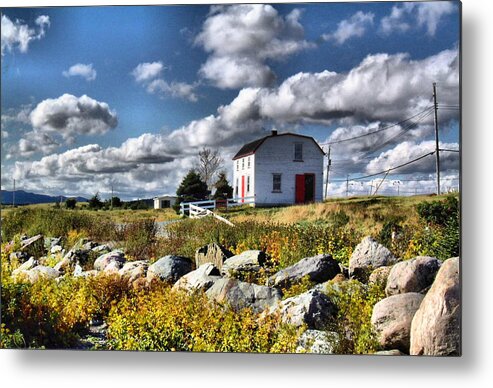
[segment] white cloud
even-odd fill
[[[12,148],[10,152],[10,158],[15,157],[29,157],[37,153],[49,154],[55,151],[60,145],[51,137],[46,133],[39,131],[34,130],[25,134],[19,141],[16,147]]]
[[[283,19],[271,5],[253,4],[243,4],[228,6],[213,6],[203,25],[202,30],[195,40],[196,44],[201,45],[210,55],[199,71],[200,75],[210,81],[219,88],[240,88],[244,86],[269,86],[275,78],[271,69],[265,64],[266,60],[281,60],[302,50],[314,46],[303,39],[304,31],[299,21],[302,11],[295,9]]]
[[[137,82],[143,85],[148,93],[154,94],[158,94],[162,96],[169,96],[186,99],[192,102],[196,102],[198,98],[195,90],[198,84],[190,84],[182,82],[166,82],[162,76],[162,73],[165,68],[162,62],[143,63],[139,64],[131,73]]]
[[[435,141],[431,140],[418,143],[409,141],[402,142],[393,148],[382,153],[367,164],[366,171],[371,174],[384,171],[403,164],[420,157],[435,150]],[[431,173],[435,171],[435,160],[436,156],[432,155],[424,158],[413,163],[398,169],[394,173],[406,174],[407,173]],[[454,152],[440,152],[441,170],[459,170],[459,154]],[[447,149],[459,149],[458,143],[440,143],[440,148]]]
[[[137,82],[144,82],[149,81],[160,76],[165,67],[164,67],[163,63],[159,61],[159,62],[146,63],[142,63],[137,66],[131,73],[134,77]]]
[[[2,129],[1,132],[1,138],[6,139],[10,136],[9,135],[7,131]]]
[[[415,25],[426,28],[427,34],[434,37],[438,25],[443,16],[453,13],[456,8],[453,2],[449,1],[430,1],[432,2],[412,3],[405,3],[402,5],[394,5],[389,16],[382,18],[380,26],[382,32],[389,34],[395,31],[400,32],[406,32]]]
[[[338,45],[342,44],[349,39],[356,37],[362,37],[368,28],[373,25],[374,14],[370,12],[364,14],[362,11],[358,11],[348,19],[341,21],[338,25],[337,29],[332,33],[323,35],[322,38],[327,41],[334,40]]]
[[[313,122],[327,124],[344,119],[350,122],[371,122],[375,121],[396,122],[413,115],[430,105],[430,99],[432,92],[432,83],[437,81],[441,104],[458,104],[459,94],[458,50],[446,50],[432,56],[421,60],[411,60],[407,54],[383,54],[369,55],[357,66],[347,73],[338,73],[327,71],[319,73],[299,73],[285,80],[278,88],[260,90],[257,102],[262,117],[290,123]],[[451,111],[444,111],[440,117],[446,121],[458,113]]]
[[[27,53],[30,42],[34,40],[39,40],[44,37],[46,28],[50,26],[50,20],[48,16],[44,15],[40,16],[34,21],[38,28],[31,28],[21,20],[17,19],[13,21],[5,15],[2,15],[1,22],[1,53],[2,57],[6,52],[12,52],[17,48],[22,53]]]
[[[92,81],[96,79],[97,73],[92,64],[87,64],[77,63],[69,68],[68,70],[62,72],[63,76],[68,77],[75,76],[79,76],[83,78],[87,81]]]
[[[78,97],[69,94],[65,94],[55,99],[47,99],[39,103],[30,114],[31,125],[37,130],[55,134],[62,136],[66,141],[71,142],[79,135],[98,135],[106,133],[108,130],[116,127],[118,120],[115,112],[110,109],[107,103],[97,101],[85,95]]]

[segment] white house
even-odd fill
[[[154,197],[154,209],[169,208],[173,206],[176,202],[177,198],[176,196],[168,195],[162,195],[164,196]]]
[[[284,205],[322,201],[323,197],[323,168],[324,152],[312,137],[290,133],[277,134],[277,131],[272,131],[271,135],[266,136],[243,146],[233,158],[233,177],[234,197],[248,197],[255,196],[255,206],[263,206]]]

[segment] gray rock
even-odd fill
[[[24,252],[12,252],[11,254],[10,252],[9,259],[11,261],[18,261],[19,263],[23,263],[32,257],[33,256],[29,256],[28,253]]]
[[[91,251],[96,253],[109,252],[112,250],[108,245],[104,244],[102,245],[98,245],[92,248],[91,247]]]
[[[410,292],[418,292],[422,293],[430,287],[441,265],[441,261],[435,258],[422,256],[395,264],[392,268],[388,277],[385,291],[387,296]]]
[[[95,270],[91,270],[87,271],[81,271],[83,272],[78,271],[74,271],[73,276],[76,277],[85,277],[85,278],[99,275],[102,272]]]
[[[21,251],[25,252],[29,256],[39,257],[43,255],[45,251],[44,243],[44,239],[43,235],[39,234],[33,237],[21,240]]]
[[[298,346],[295,353],[305,353],[328,354],[335,354],[338,348],[340,340],[339,334],[335,332],[331,332],[315,330],[306,330],[300,337],[298,341]]]
[[[406,293],[391,296],[380,301],[374,306],[371,321],[374,329],[377,334],[380,345],[385,349],[398,349],[405,353],[409,353],[411,324],[414,315],[418,309],[423,299],[423,295],[418,293]]]
[[[222,275],[228,275],[233,272],[258,272],[267,260],[267,256],[264,252],[257,250],[248,250],[250,251],[245,251],[238,255],[233,256],[227,259],[223,264],[221,271]]]
[[[294,265],[281,270],[269,278],[268,284],[275,287],[284,288],[288,287],[296,283],[300,282],[303,278],[308,277],[311,282],[316,283],[321,283],[333,278],[340,272],[340,268],[337,262],[333,259],[331,255],[318,255],[316,256],[302,259]]]
[[[97,243],[93,241],[87,241],[82,244],[80,249],[84,250],[89,251],[98,246],[98,243]]]
[[[141,260],[139,261],[131,261],[124,264],[122,268],[118,271],[121,276],[127,278],[129,283],[131,283],[137,279],[146,277],[147,271],[150,263],[146,260]]]
[[[188,273],[192,270],[192,261],[188,258],[179,256],[169,255],[161,258],[149,267],[147,271],[147,278],[150,282],[154,279],[158,279],[165,282],[172,284],[176,282],[179,278]]]
[[[369,284],[380,284],[385,285],[389,276],[392,266],[385,266],[375,269],[370,275],[368,281]]]
[[[222,246],[215,243],[212,243],[199,248],[195,254],[195,264],[197,268],[206,263],[212,263],[217,269],[221,270],[224,262],[234,254]]]
[[[250,308],[255,312],[260,312],[269,307],[275,306],[281,300],[281,294],[279,290],[272,288],[244,282],[230,278],[220,278],[207,290],[206,294],[210,299],[220,303],[226,303],[233,309],[237,311],[243,308]]]
[[[122,251],[116,250],[102,255],[97,258],[94,263],[94,269],[100,271],[104,270],[110,263],[115,262],[119,264],[115,264],[118,268],[118,269],[122,268],[126,260]]]
[[[52,254],[61,253],[63,250],[62,246],[58,245],[55,245],[50,248],[50,253]]]
[[[12,271],[12,275],[11,273],[12,278],[17,278],[18,276],[26,271],[28,271],[37,266],[38,266],[39,262],[33,257],[31,257],[31,258],[22,264],[16,269]]]
[[[300,326],[306,324],[309,329],[326,330],[334,321],[337,312],[337,308],[326,294],[313,289],[309,291],[294,297],[289,298],[281,302],[278,310],[281,316],[281,320],[285,323],[296,326]],[[274,313],[276,309],[272,309],[268,312]]]
[[[119,270],[121,269],[123,264],[121,262],[117,261],[112,261],[107,265],[106,265],[102,271],[103,272],[106,274],[119,274]]]
[[[207,291],[217,280],[221,279],[219,269],[215,267],[212,263],[205,263],[199,267],[195,270],[190,272],[183,276],[174,284],[173,289],[180,289],[188,291],[192,291],[197,290]]]
[[[34,283],[42,279],[55,279],[60,276],[60,273],[53,268],[46,266],[39,265],[29,270],[20,271],[16,277],[16,279],[24,279],[30,282],[30,283]]]
[[[387,350],[375,352],[374,355],[385,356],[402,356],[406,355],[406,354],[397,349],[393,349],[391,350]]]
[[[410,354],[415,355],[448,356],[457,356],[461,355],[461,344],[460,327],[461,311],[459,265],[459,258],[455,257],[447,260],[443,262],[430,289],[424,298],[420,306],[413,319],[411,329],[411,341]]]
[[[61,245],[62,241],[62,238],[60,237],[55,238],[51,237],[45,237],[44,240],[44,244],[46,249],[49,250],[53,247],[57,245]]]
[[[361,281],[365,282],[372,271],[377,268],[394,264],[397,260],[393,254],[385,247],[377,242],[373,238],[368,236],[363,239],[361,243],[357,245],[350,258],[349,263],[349,275]]]

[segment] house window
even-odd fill
[[[235,190],[235,196],[238,196],[239,190],[239,182],[237,177],[236,181]]]
[[[244,170],[245,166],[245,158],[242,158],[242,170]]]
[[[250,167],[250,157],[248,157],[247,166],[249,169]]]
[[[236,170],[239,171],[239,160],[237,160],[236,163]]]
[[[247,176],[247,193],[251,192],[250,191],[250,176]]]
[[[303,144],[301,143],[295,143],[294,152],[294,160],[297,161],[303,161]]]
[[[281,192],[281,174],[275,173],[273,175],[273,187],[272,191],[275,192]]]

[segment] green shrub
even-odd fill
[[[172,291],[170,287],[159,284],[149,292],[143,292],[125,297],[111,309],[108,320],[109,328],[108,333],[110,348],[120,350],[189,351],[222,352],[294,352],[297,345],[297,337],[304,330],[281,324],[278,316],[274,315],[261,319],[249,309],[236,312],[208,301],[205,294],[198,292],[192,295],[181,292]]]
[[[420,202],[422,203],[417,204],[416,209],[420,218],[427,222],[427,223],[440,226],[444,226],[448,223],[450,219],[456,217],[459,211],[459,203],[457,197],[453,195],[448,195],[444,201]]]
[[[384,286],[378,284],[366,285],[354,280],[350,280],[346,282],[338,283],[336,287],[328,287],[327,293],[338,309],[337,322],[336,330],[342,339],[338,353],[343,354],[366,354],[373,353],[380,348],[379,346],[376,334],[373,330],[371,322],[371,317],[374,305],[385,297]]]
[[[123,241],[126,254],[135,259],[149,258],[155,255],[157,226],[154,219],[144,219],[132,222],[125,224],[119,234],[119,240]]]

